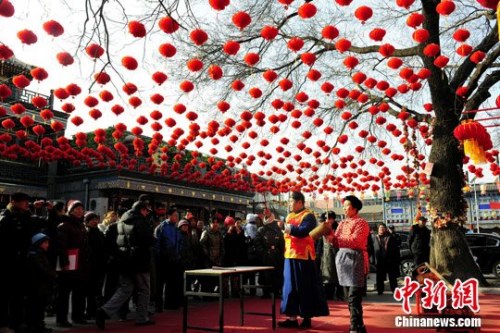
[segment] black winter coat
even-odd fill
[[[32,247],[27,256],[26,271],[26,275],[28,280],[27,287],[27,295],[37,297],[41,297],[43,298],[48,297],[56,280],[56,272],[50,263],[46,254],[39,249]]]
[[[61,217],[62,222],[58,227],[58,241],[60,248],[60,252],[59,263],[61,268],[69,265],[68,252],[70,250],[78,249],[77,267],[76,271],[83,272],[87,272],[89,265],[89,260],[88,253],[89,249],[88,240],[88,233],[83,223],[83,219],[78,219],[70,215],[65,215]]]
[[[430,251],[430,243],[431,231],[426,227],[419,227],[419,225],[413,225],[410,233],[408,241],[411,252],[415,255],[428,255]]]

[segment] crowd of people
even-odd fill
[[[244,276],[246,283],[263,285],[262,297],[270,297],[271,293],[282,297],[281,312],[288,317],[278,326],[310,328],[312,317],[328,315],[327,299],[347,301],[351,316],[351,332],[365,332],[361,303],[370,262],[377,267],[377,291],[382,294],[387,274],[391,290],[396,289],[399,270],[399,238],[382,224],[371,236],[369,226],[358,214],[362,207],[361,200],[351,195],[344,199],[345,220],[337,223],[334,211],[323,213],[318,224],[313,212],[305,208],[305,199],[301,192],[293,192],[291,212],[285,221],[278,221],[267,207],[261,214],[247,214],[246,221],[212,211],[207,225],[188,210],[182,219],[176,207],[152,206],[153,198],[143,194],[130,207],[108,212],[102,218],[93,212],[86,212],[82,203],[78,200],[47,202],[38,202],[31,206],[29,196],[23,193],[14,193],[7,208],[0,213],[0,265],[9,273],[0,275],[0,332],[49,333],[44,323],[45,315],[56,315],[56,326],[65,328],[95,320],[98,327],[104,330],[106,321],[113,317],[126,318],[132,303],[136,308],[135,325],[152,325],[152,313],[178,309],[183,305],[184,270],[222,266],[264,265],[274,266],[275,270],[260,274]],[[190,289],[213,292],[218,286],[215,280],[205,279],[186,281]],[[226,297],[240,297],[238,277],[226,282],[223,292]],[[418,225],[412,234],[416,254],[425,250],[421,240],[428,235]],[[46,216],[32,214],[42,207],[47,210]],[[423,253],[417,261],[426,260]],[[255,295],[255,289],[249,289],[248,293]],[[299,326],[297,317],[304,318]]]

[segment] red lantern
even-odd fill
[[[54,115],[52,111],[48,109],[43,109],[45,110],[40,111],[40,115],[42,119],[46,121],[51,119],[55,116]]]
[[[99,97],[105,102],[108,102],[114,99],[114,97],[112,93],[106,90],[104,90],[99,93]]]
[[[315,5],[309,2],[302,5],[298,8],[298,15],[303,19],[308,19],[313,17],[317,13],[317,9]]]
[[[51,20],[44,23],[43,22],[43,26],[42,26],[46,33],[54,37],[57,37],[63,34],[64,33],[64,29],[62,25],[58,22],[53,20]]]
[[[430,35],[429,31],[427,29],[423,29],[422,27],[422,29],[418,29],[413,32],[412,36],[413,40],[417,42],[418,43],[423,43],[427,41]]]
[[[357,58],[353,56],[349,56],[344,59],[343,63],[345,67],[351,70],[359,64],[359,62]]]
[[[160,45],[158,50],[161,55],[167,58],[171,58],[172,57],[176,54],[176,50],[175,46],[169,43],[164,43]]]
[[[298,37],[294,37],[290,39],[287,44],[287,47],[294,52],[296,52],[300,50],[303,46],[304,45],[304,41],[300,38]]]
[[[131,95],[135,93],[137,90],[137,86],[135,84],[128,82],[123,85],[122,89],[127,95]]]
[[[0,99],[3,99],[8,97],[11,96],[12,92],[10,88],[6,85],[5,84],[1,84],[0,87]],[[0,117],[2,117],[5,115],[4,110],[6,110],[2,107],[0,107]]]
[[[13,57],[14,55],[13,51],[7,46],[3,44],[1,45],[0,46],[0,60],[7,60]]]
[[[247,65],[251,67],[252,67],[260,60],[260,56],[256,53],[250,52],[244,56],[244,60]]]
[[[95,107],[99,102],[95,97],[91,96],[87,96],[84,100],[85,105],[89,107]]]
[[[230,109],[230,104],[228,102],[224,101],[219,101],[217,104],[217,108],[223,113],[224,113]]]
[[[340,53],[344,53],[344,52],[349,50],[351,46],[352,45],[350,41],[344,38],[341,39],[340,39],[335,43],[335,47]]]
[[[160,104],[164,101],[164,97],[160,94],[156,93],[157,94],[154,94],[150,96],[150,100],[155,104],[159,105]]]
[[[94,119],[95,120],[100,119],[98,118],[102,117],[102,112],[99,110],[97,109],[93,109],[89,111],[89,113],[90,117]]]
[[[361,84],[366,80],[366,76],[365,74],[361,72],[356,72],[352,77],[353,82],[355,82],[357,84]]]
[[[117,116],[124,112],[124,108],[121,105],[115,104],[111,109],[112,112]]]
[[[11,2],[8,0],[2,0],[4,1],[0,2],[0,16],[6,17],[10,17],[14,15],[15,11],[15,9]]]
[[[146,30],[145,26],[141,22],[135,21],[130,21],[128,24],[128,29],[129,33],[133,35],[134,37],[141,38],[145,36],[146,34]]]
[[[1,122],[2,126],[3,127],[8,130],[10,130],[16,126],[14,121],[12,119],[8,118],[9,119],[6,119]]]
[[[138,107],[142,104],[142,100],[138,97],[137,96],[133,96],[129,98],[128,102],[134,109]]]
[[[370,7],[366,6],[361,6],[356,9],[354,14],[357,19],[361,21],[362,24],[364,24],[367,20],[371,18],[373,14],[373,10]]]
[[[443,68],[448,64],[449,60],[449,58],[445,56],[441,55],[437,57],[436,58],[434,61],[434,65],[439,68]]]
[[[398,69],[403,63],[401,59],[396,57],[392,58],[390,58],[387,63],[387,66],[392,69]]]
[[[272,26],[264,26],[261,30],[260,34],[262,38],[263,38],[268,41],[272,40],[278,35],[279,31],[276,27]]]
[[[41,109],[47,106],[48,102],[47,101],[44,97],[40,96],[35,96],[34,98],[33,96],[31,103],[36,107],[40,109]]]
[[[235,26],[240,30],[242,30],[248,26],[251,22],[251,18],[249,14],[243,11],[239,11],[232,16],[232,21]]]
[[[353,0],[335,0],[335,2],[341,6],[349,6]]]
[[[17,34],[17,36],[21,42],[21,43],[29,45],[33,44],[37,42],[37,38],[36,34],[31,31],[32,30],[25,29],[20,31]]]
[[[285,79],[280,80],[279,85],[282,90],[285,91],[289,90],[293,85],[292,81],[289,81],[291,80],[285,78]]]
[[[13,105],[12,104],[10,108],[13,113],[17,115],[19,115],[25,112],[26,110],[26,109],[23,104],[17,103]]]
[[[99,58],[104,54],[104,50],[100,45],[93,43],[87,46],[85,50],[86,50],[86,52],[90,57],[95,59]]]
[[[209,0],[209,3],[211,7],[215,10],[219,11],[223,10],[230,4],[230,0]]]
[[[323,27],[321,34],[322,32],[322,37],[326,39],[332,40],[338,37],[339,33],[338,29],[334,26],[330,25]]]
[[[425,20],[425,17],[420,13],[411,13],[408,17],[406,21],[406,23],[409,27],[414,28],[418,27],[418,26],[422,25]]]
[[[181,114],[185,112],[186,110],[186,106],[184,104],[178,103],[173,106],[174,113],[175,112],[179,114]]]
[[[74,125],[78,127],[79,126],[84,123],[82,118],[78,116],[73,116],[75,117],[72,117],[71,121]]]
[[[315,54],[310,52],[306,52],[301,55],[301,59],[303,63],[309,66],[311,66],[315,63],[316,59],[316,55]]]
[[[240,91],[245,87],[244,83],[240,80],[234,80],[231,85],[231,88],[236,91]]]
[[[34,123],[35,122],[33,118],[29,116],[24,116],[20,118],[20,122],[23,126],[27,128],[28,127],[32,126]]]
[[[38,67],[33,69],[30,72],[31,76],[38,81],[42,81],[46,79],[48,76],[48,74],[44,68]]]
[[[395,49],[391,44],[384,44],[379,47],[379,53],[384,57],[390,57],[394,53]]]
[[[127,69],[129,70],[133,70],[137,69],[138,65],[138,64],[137,60],[133,57],[129,56],[124,56],[121,61],[122,65]]]
[[[423,51],[424,55],[428,57],[434,57],[438,55],[440,51],[440,47],[438,44],[432,43],[427,45],[426,45]]]
[[[66,66],[70,65],[74,63],[74,59],[73,59],[72,55],[67,52],[60,52],[56,54],[56,58],[59,63],[64,66]]]
[[[396,5],[403,8],[408,9],[409,9],[414,2],[414,0],[396,0]]]
[[[185,80],[181,82],[179,86],[182,91],[186,93],[188,93],[194,89],[194,85],[191,81],[187,80]]]
[[[329,82],[324,82],[321,86],[321,90],[327,94],[331,93],[334,88],[334,86]]]
[[[12,82],[17,88],[22,89],[23,89],[30,85],[31,81],[25,76],[22,74],[20,75],[15,76],[12,78]]]
[[[101,72],[94,74],[94,80],[98,83],[102,85],[104,85],[108,83],[111,79],[109,75],[105,72]]]
[[[321,77],[321,72],[317,71],[319,70],[311,69],[308,73],[306,77],[312,81],[316,81],[320,79]]]
[[[210,65],[208,69],[208,74],[211,79],[215,80],[219,80],[223,75],[223,73],[222,68],[216,65]]]
[[[273,70],[269,69],[270,70],[267,70],[262,74],[264,79],[268,82],[270,83],[274,81],[277,77],[278,75]]]
[[[179,24],[172,18],[168,16],[160,19],[158,24],[160,29],[164,32],[168,34],[171,34],[175,32],[179,29]]]
[[[469,55],[472,52],[473,48],[473,47],[467,44],[460,44],[462,45],[458,46],[456,50],[457,54],[463,57],[465,57]]]
[[[470,33],[469,31],[465,29],[460,28],[456,30],[453,35],[453,39],[457,41],[458,42],[464,42],[470,37]]]
[[[75,109],[74,105],[70,103],[66,103],[61,106],[61,110],[67,113],[72,113]]]
[[[64,128],[64,124],[58,121],[54,120],[53,119],[50,126],[54,132],[62,131]]]
[[[386,32],[384,29],[380,28],[375,28],[369,32],[369,38],[375,41],[382,41],[385,36]]]
[[[475,63],[477,64],[481,62],[486,56],[486,54],[484,52],[480,51],[476,51],[470,56],[470,60]]]
[[[240,44],[239,43],[235,41],[229,40],[224,44],[223,49],[224,52],[229,55],[236,55],[238,52],[240,48]]]
[[[200,60],[196,58],[194,58],[187,61],[187,68],[191,71],[195,72],[200,71],[203,67],[203,62]]]
[[[194,29],[194,30],[190,32],[190,38],[195,45],[200,46],[204,44],[208,39],[208,35],[207,34],[204,30],[200,29]]]
[[[45,134],[45,128],[41,125],[37,125],[33,127],[32,130],[37,136],[41,136]]]
[[[455,5],[453,1],[451,0],[442,0],[436,7],[436,12],[444,16],[450,15],[455,9]]]
[[[153,81],[155,81],[158,85],[162,85],[168,78],[166,74],[162,72],[158,71],[152,74],[152,76]]]
[[[249,89],[249,95],[254,98],[260,98],[262,96],[262,92],[259,88],[255,87],[253,87]]]

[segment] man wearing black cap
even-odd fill
[[[356,196],[350,195],[343,198],[343,209],[346,217],[339,225],[336,231],[329,236],[329,240],[335,247],[339,248],[336,258],[336,266],[340,285],[346,287],[348,291],[347,297],[350,314],[350,333],[366,333],[366,327],[364,326],[362,304],[362,296],[365,283],[365,277],[368,273],[369,269],[369,264],[367,246],[370,229],[368,223],[363,218],[359,217],[358,213],[362,208],[362,203]]]
[[[34,234],[39,231],[39,227],[34,219],[31,218],[31,214],[29,210],[29,196],[21,192],[13,193],[8,208],[4,210],[0,213],[0,268],[2,272],[0,275],[0,330],[9,327],[15,330],[21,329],[23,323],[24,301],[25,277],[23,273],[25,269],[27,254],[31,245],[31,239]]]
[[[120,262],[120,286],[113,296],[100,308],[96,311],[96,324],[102,331],[105,327],[105,320],[118,312],[124,303],[127,302],[132,295],[134,288],[137,292],[137,310],[136,325],[150,325],[155,323],[149,317],[148,309],[150,293],[150,276],[151,248],[154,240],[152,231],[146,219],[149,213],[148,207],[143,201],[137,201],[133,205],[131,209],[125,213],[117,224],[118,235],[116,241],[118,253],[115,255]]]

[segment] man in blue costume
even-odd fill
[[[291,208],[292,212],[287,216],[285,228],[285,248],[284,281],[281,309],[281,313],[286,315],[287,319],[278,323],[278,326],[286,328],[295,328],[299,327],[297,317],[299,316],[303,318],[299,328],[311,328],[311,317],[330,315],[326,299],[316,265],[315,260],[315,256],[314,239],[308,234],[318,225],[313,212],[305,208],[305,196],[300,192],[293,192],[291,196]]]

